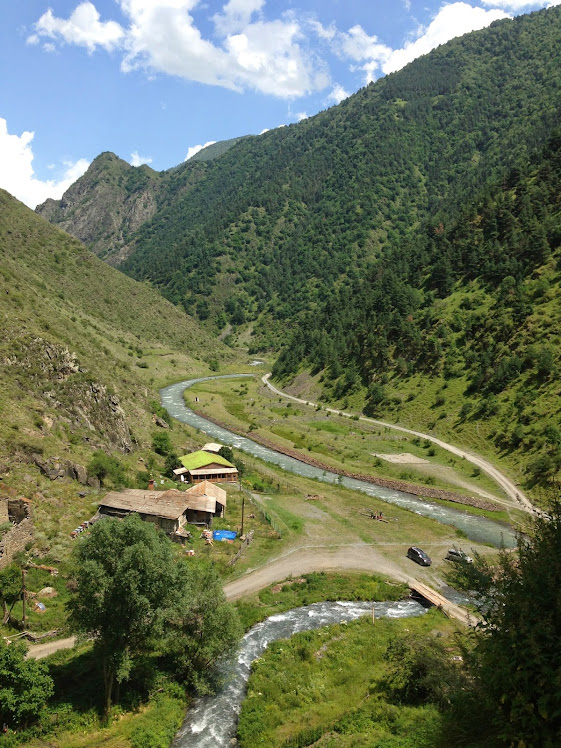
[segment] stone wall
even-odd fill
[[[19,551],[23,551],[28,543],[33,541],[34,533],[31,504],[27,499],[5,499],[0,501],[0,505],[7,504],[8,519],[15,523],[11,530],[4,534],[0,540],[0,569],[6,567],[12,560],[14,555]]]

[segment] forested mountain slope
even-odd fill
[[[3,258],[0,270],[0,311],[2,322],[0,349],[0,471],[3,490],[8,486],[22,493],[32,492],[39,466],[43,471],[72,462],[85,466],[98,448],[109,454],[123,455],[150,448],[154,409],[150,403],[158,398],[157,387],[196,371],[207,372],[209,358],[233,357],[233,352],[203,334],[194,320],[153,290],[109,267],[73,238],[48,223],[0,189],[0,244]]]
[[[321,374],[325,391],[330,399],[358,398],[367,386],[365,411],[374,414],[389,413],[410,423],[413,412],[425,411],[425,426],[440,421],[438,431],[470,425],[494,442],[496,449],[513,455],[526,471],[528,482],[546,486],[554,480],[561,465],[561,407],[559,381],[561,365],[561,130],[556,130],[539,156],[488,187],[452,221],[440,214],[414,237],[385,251],[362,278],[339,288],[315,313],[307,315],[278,360],[273,373],[284,379],[306,368]],[[418,389],[420,375],[424,387]]]
[[[561,102],[561,9],[557,7],[493,24],[490,28],[453,40],[397,72],[368,86],[336,107],[303,122],[240,141],[221,156],[209,162],[186,163],[172,171],[173,180],[162,182],[156,196],[157,210],[129,239],[122,269],[137,278],[151,280],[170,299],[222,325],[229,320],[234,326],[256,321],[255,346],[277,346],[302,313],[314,309],[341,286],[354,282],[385,249],[411,236],[438,210],[453,216],[491,178],[502,174],[541,145],[558,120]]]

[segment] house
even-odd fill
[[[200,450],[179,458],[182,466],[173,471],[176,478],[182,482],[197,483],[204,481],[219,482],[236,482],[238,478],[238,472],[235,466],[221,455],[207,452],[203,450]]]
[[[156,524],[173,540],[183,542],[189,535],[184,529],[186,523],[210,525],[214,516],[223,517],[226,504],[226,492],[219,487],[209,483],[203,482],[184,492],[174,489],[163,491],[132,489],[108,493],[100,503],[98,511],[100,516],[122,518],[133,512],[138,513],[143,520]]]

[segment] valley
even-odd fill
[[[561,741],[560,693],[561,435],[561,6],[554,6],[456,37],[313,116],[286,126],[202,146],[195,156],[161,172],[136,154],[132,164],[106,149],[57,201],[49,198],[33,211],[0,189],[0,603],[0,723],[7,723],[0,745],[10,748],[162,748],[198,745],[434,748],[503,748],[508,745],[555,746]],[[410,586],[426,585],[451,600],[430,610],[410,600]],[[202,453],[206,462],[188,465],[193,452]]]

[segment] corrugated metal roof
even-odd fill
[[[215,513],[216,509],[216,500],[212,497],[205,495],[195,495],[190,498],[188,506],[188,509],[197,511],[201,511],[206,512]]]
[[[202,448],[202,450],[207,452],[218,453],[220,449],[224,446],[218,443],[206,443]]]
[[[225,467],[234,468],[235,466],[230,462],[220,455],[216,454],[211,454],[200,450],[190,454],[180,457],[179,459],[182,465],[189,470],[198,469],[208,465],[225,466]]]
[[[207,495],[213,498],[224,507],[226,506],[227,498],[226,491],[213,483],[206,480],[194,485],[185,492],[186,495],[191,496]]]
[[[126,489],[120,492],[110,492],[104,497],[99,506],[100,512],[105,507],[126,512],[135,512],[142,514],[176,520],[188,509],[214,513],[216,509],[216,502],[226,507],[227,495],[223,489],[207,481],[203,481],[186,491],[172,489],[165,491],[155,491],[136,489]]]

